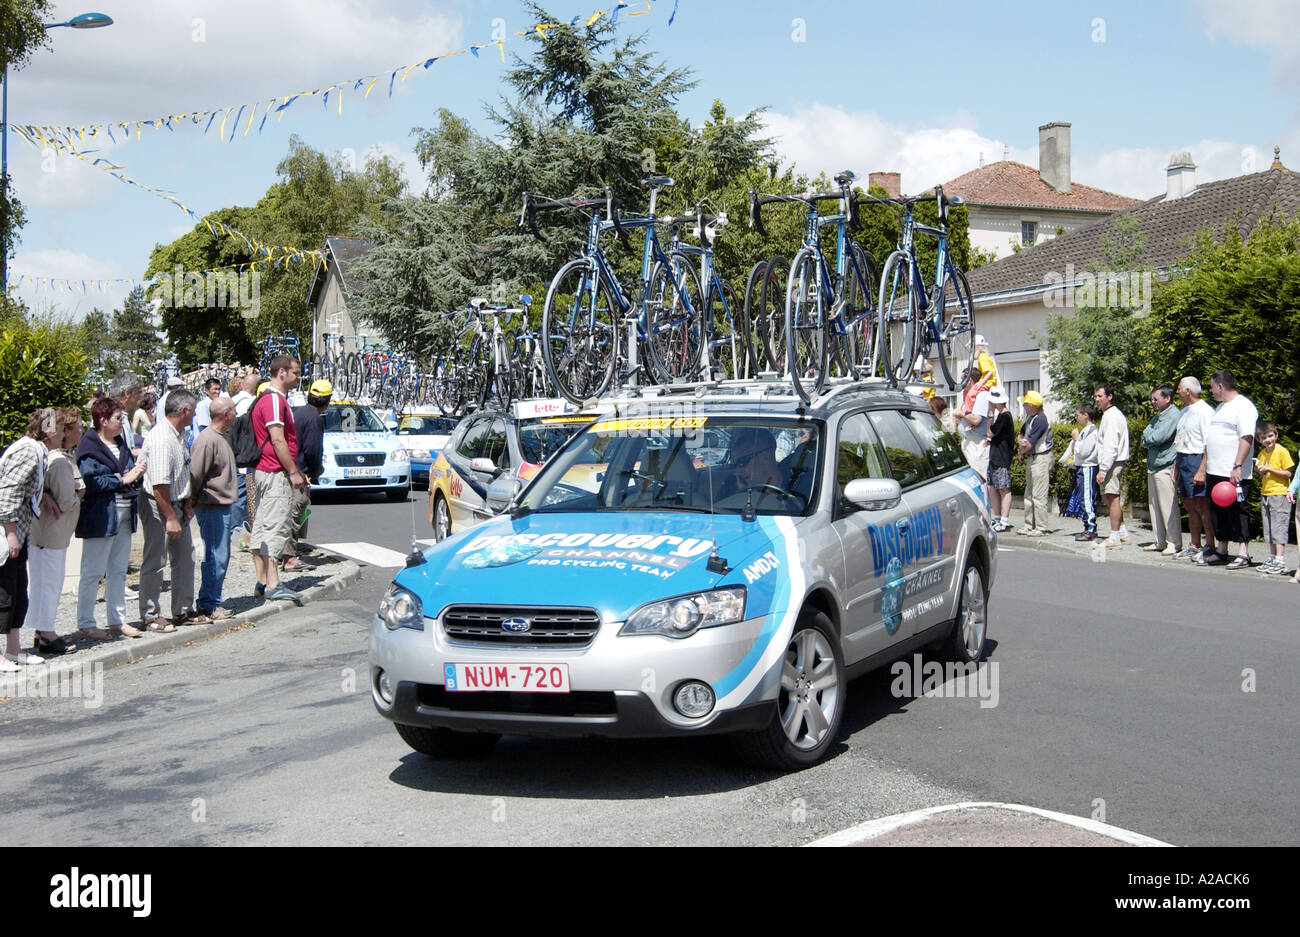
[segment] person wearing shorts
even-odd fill
[[[1295,462],[1288,450],[1277,443],[1278,435],[1276,425],[1270,422],[1261,422],[1258,427],[1256,435],[1260,445],[1255,467],[1261,481],[1261,504],[1264,540],[1270,547],[1270,558],[1259,568],[1262,573],[1276,575],[1286,573],[1285,548],[1289,538],[1291,503],[1287,497],[1287,485],[1292,479]]]
[[[293,490],[307,488],[310,484],[297,466],[297,438],[293,418],[286,394],[297,386],[301,372],[300,363],[290,355],[281,355],[271,361],[268,392],[259,397],[253,406],[251,417],[255,441],[261,450],[261,456],[255,467],[253,482],[256,500],[250,543],[258,580],[254,595],[271,600],[286,600],[301,604],[299,595],[279,581],[279,564],[292,528]]]
[[[1202,386],[1198,378],[1187,376],[1180,381],[1177,390],[1178,398],[1183,405],[1175,435],[1176,456],[1174,470],[1176,489],[1189,518],[1190,546],[1175,554],[1175,558],[1186,558],[1195,563],[1200,562],[1212,555],[1214,547],[1214,531],[1207,489],[1203,478],[1198,482],[1196,478],[1205,454],[1205,433],[1214,409],[1201,398]]]
[[[1204,477],[1207,490],[1212,493],[1217,484],[1227,481],[1240,490],[1237,500],[1224,507],[1214,503],[1212,510],[1216,541],[1216,552],[1205,560],[1205,565],[1223,565],[1228,569],[1236,570],[1250,567],[1249,551],[1250,529],[1244,494],[1252,476],[1253,462],[1252,455],[1258,418],[1257,409],[1247,397],[1237,391],[1234,377],[1230,371],[1220,369],[1211,376],[1211,393],[1220,404],[1209,421],[1206,438],[1206,454],[1198,475]],[[1228,548],[1233,541],[1241,544],[1237,556],[1229,559]]]
[[[989,474],[988,483],[993,492],[991,501],[995,516],[993,529],[998,532],[1010,531],[1011,484],[1010,469],[1015,439],[1012,417],[1007,409],[1009,398],[1004,388],[998,387],[988,392],[990,408],[990,425],[987,431],[989,442]]]
[[[1113,403],[1113,387],[1104,381],[1094,389],[1094,402],[1102,414],[1099,427],[1097,479],[1110,520],[1111,532],[1103,546],[1114,549],[1131,540],[1122,518],[1122,494],[1121,479],[1130,454],[1128,428],[1125,416]]]

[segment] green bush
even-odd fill
[[[4,389],[0,404],[0,451],[25,433],[31,411],[47,406],[84,406],[85,355],[75,345],[66,326],[57,323],[30,325],[18,318],[10,318],[0,328],[0,386]]]

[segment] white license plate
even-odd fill
[[[344,478],[371,477],[379,477],[382,471],[381,467],[365,467],[363,468],[350,468],[344,470]]]
[[[459,692],[483,692],[487,691],[508,692],[570,693],[568,664],[530,664],[444,663],[445,686],[448,691]]]

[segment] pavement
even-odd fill
[[[1023,804],[968,801],[936,805],[911,812],[873,819],[806,844],[810,846],[1115,846],[1166,846],[1170,844],[1092,819],[1068,815]],[[250,554],[233,552],[225,586],[225,606],[235,614],[223,621],[182,627],[170,634],[145,633],[141,638],[94,642],[82,641],[76,653],[50,663],[119,665],[128,664],[271,621],[291,604],[253,599],[251,589],[256,580]],[[1141,544],[1153,540],[1150,531],[1134,526],[1130,543],[1114,550],[1072,540],[1079,527],[1077,520],[1052,518],[1060,525],[1043,537],[1033,538],[1006,533],[999,538],[999,548],[1071,554],[1094,561],[1185,567],[1190,575],[1236,575],[1288,582],[1287,577],[1268,577],[1251,570],[1231,572],[1215,567],[1201,567],[1141,550]],[[284,575],[287,586],[301,593],[304,604],[344,594],[361,576],[361,566],[341,555],[304,542],[302,555],[309,568]],[[75,632],[75,596],[63,596],[56,628],[62,635]],[[127,591],[128,621],[135,621],[136,594]],[[164,585],[163,608],[169,608],[170,581]],[[139,572],[128,575],[128,586],[135,586]],[[97,619],[103,624],[102,598],[97,607]]]

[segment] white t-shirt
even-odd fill
[[[1239,442],[1242,436],[1254,436],[1258,420],[1258,412],[1254,404],[1241,393],[1231,400],[1220,404],[1209,420],[1206,432],[1207,474],[1223,477],[1230,475],[1237,460]],[[1244,458],[1240,477],[1244,480],[1252,477],[1254,443],[1252,439],[1251,449]]]
[[[1175,444],[1176,452],[1191,455],[1199,455],[1205,452],[1206,430],[1214,409],[1205,401],[1200,399],[1183,409],[1176,429]]]
[[[975,399],[970,412],[984,418],[978,427],[972,427],[964,417],[959,419],[959,425],[963,439],[972,442],[987,442],[988,419],[990,408],[988,391],[981,391]]]

